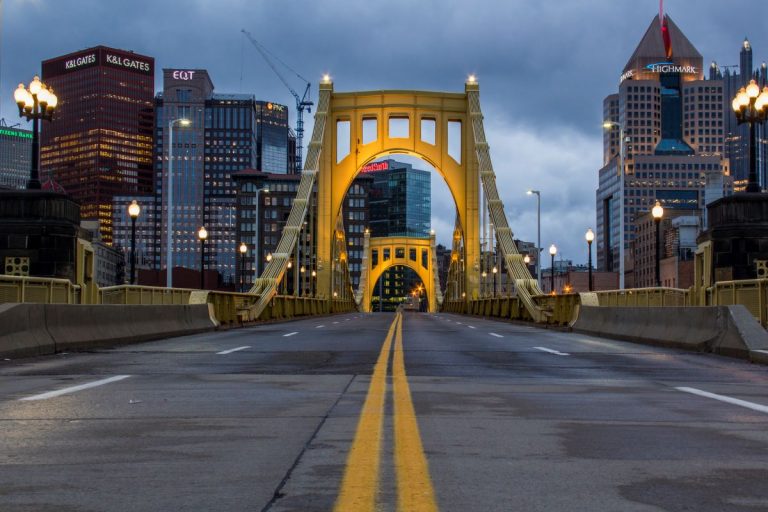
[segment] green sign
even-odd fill
[[[0,128],[0,135],[4,135],[14,137],[26,139],[32,139],[34,135],[30,132],[16,130],[4,128]]]

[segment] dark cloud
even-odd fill
[[[96,0],[2,0],[4,12],[0,90],[3,117],[16,123],[15,107],[10,99],[15,83],[31,78],[43,59],[100,44],[137,51],[155,57],[158,67],[192,67],[208,69],[219,92],[251,92],[261,98],[293,105],[292,97],[239,32],[243,28],[315,84],[324,71],[332,74],[337,90],[396,89],[462,90],[465,76],[476,72],[480,80],[487,131],[503,198],[516,234],[531,239],[535,234],[534,201],[523,194],[528,186],[543,190],[543,242],[557,241],[566,256],[583,262],[582,232],[594,224],[594,192],[602,156],[600,127],[603,97],[616,90],[619,73],[659,8],[655,0],[534,1],[528,0],[391,0],[387,1],[319,0],[135,0],[128,2]],[[768,4],[762,0],[667,0],[666,10],[708,61],[736,65],[742,38],[751,37],[757,62],[768,57],[768,35],[765,30]],[[453,216],[440,211],[441,220]],[[435,206],[451,203],[436,199]]]

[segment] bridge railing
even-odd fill
[[[740,304],[743,305],[759,320],[763,327],[768,328],[768,279],[756,279],[752,280],[745,280],[722,282],[718,282],[712,287],[707,289],[706,296],[707,305],[722,305],[720,306]]]
[[[35,303],[58,304],[76,304],[81,302],[80,286],[73,284],[69,279],[61,279],[0,275],[0,303]]]
[[[154,287],[146,286],[118,285],[99,289],[99,303],[104,304],[162,305],[171,304],[188,304],[192,289]]]
[[[672,288],[643,288],[592,292],[597,296],[600,306],[641,307],[684,306],[691,305],[691,295],[689,290]]]

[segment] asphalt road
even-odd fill
[[[108,350],[0,362],[0,511],[326,511],[576,511],[768,511],[768,367],[711,355],[703,355],[453,315],[405,313],[400,323],[394,314],[345,315],[171,339]]]

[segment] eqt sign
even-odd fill
[[[172,74],[173,79],[180,80],[192,80],[194,77],[195,71],[191,70],[174,70]]]

